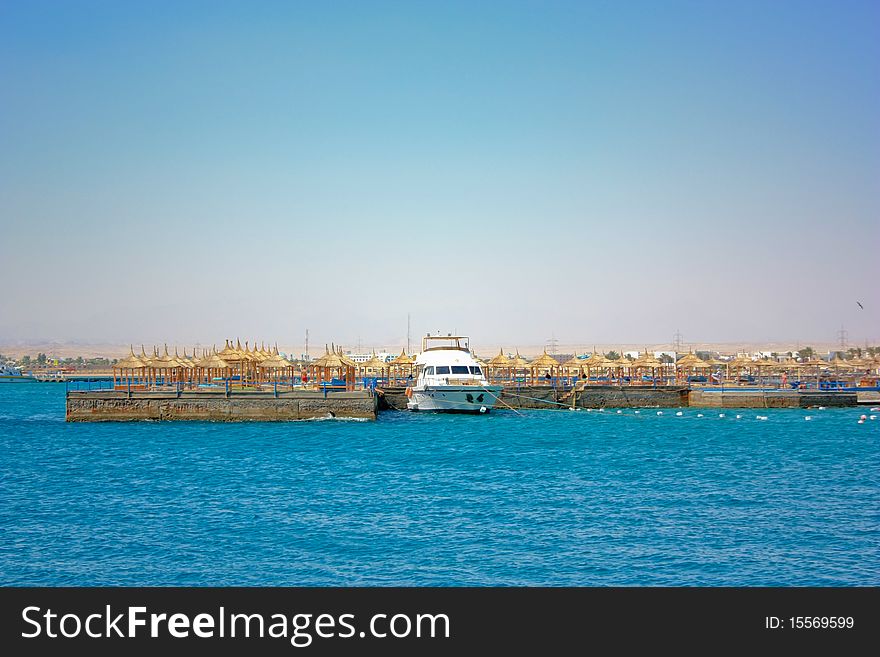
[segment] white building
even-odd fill
[[[345,356],[357,363],[361,363],[366,362],[373,357],[373,353],[348,353]],[[386,351],[376,353],[377,358],[383,361],[388,362],[394,359],[397,355]]]

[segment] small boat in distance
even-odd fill
[[[422,351],[415,360],[416,372],[415,384],[407,390],[408,403],[407,408],[414,411],[432,411],[474,413],[487,413],[493,408],[501,392],[501,386],[491,386],[482,367],[469,350],[469,338],[465,336],[433,336],[429,334],[422,339]]]
[[[0,363],[0,383],[11,382],[37,382],[36,378],[30,375],[26,375],[22,373],[21,369],[15,366],[11,363]]]

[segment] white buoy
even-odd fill
[[[676,412],[676,416],[682,416],[683,414],[683,412],[679,411],[680,412]]]
[[[638,410],[634,411],[634,414],[640,414],[640,412],[641,411]]]
[[[872,420],[876,420],[877,415],[873,415],[869,416],[869,419]]]
[[[725,416],[725,414],[724,413],[720,413],[718,417],[720,418],[724,418]]]
[[[812,418],[811,416],[806,416],[804,417],[805,421],[809,421],[813,419]]]
[[[819,405],[818,410],[825,410],[826,407],[822,406],[820,406]]]
[[[742,416],[739,414],[738,414],[734,417],[737,419],[741,419]]]
[[[768,418],[768,416],[763,416],[759,415],[755,417],[757,418],[755,419],[760,420],[767,420]]]
[[[616,413],[618,414],[622,414],[622,410],[617,410]]]
[[[869,409],[872,412],[876,412],[880,411],[880,407],[873,407]]]
[[[479,410],[480,413],[483,414],[487,412],[487,407],[483,406],[481,406]]]
[[[704,417],[704,415],[700,413],[699,413],[695,416],[699,418]]]
[[[659,416],[663,415],[663,412],[661,411],[657,411],[656,415],[657,414]]]
[[[860,424],[864,424],[865,421],[861,419],[859,419],[857,423]]]

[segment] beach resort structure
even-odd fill
[[[289,359],[276,348],[228,339],[222,349],[192,350],[168,347],[133,350],[113,366],[112,379],[104,390],[68,387],[68,420],[135,419],[288,420],[340,416],[375,418],[379,410],[405,408],[407,391],[416,375],[415,357],[404,350],[397,356],[372,354],[355,359],[334,344],[325,346],[323,355],[308,361]],[[561,360],[544,351],[529,360],[516,351],[477,360],[491,383],[503,386],[501,408],[580,408],[627,406],[675,406],[768,407],[854,404],[863,398],[877,402],[880,356],[844,359],[837,353],[831,359],[735,355],[724,358],[702,358],[691,352],[672,358],[661,352],[660,357],[646,348],[633,358],[621,352],[575,354]]]

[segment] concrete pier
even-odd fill
[[[279,393],[267,392],[184,391],[180,392],[71,391],[66,394],[66,418],[68,422],[159,420],[243,421],[289,421],[332,417],[377,419],[378,397],[369,390],[329,393],[325,396],[321,391],[305,390]]]
[[[405,387],[383,389],[324,393],[320,391],[300,390],[286,392],[224,391],[138,392],[116,391],[71,391],[67,393],[66,421],[200,420],[205,421],[287,421],[331,417],[376,419],[379,410],[406,410]],[[691,406],[701,408],[791,408],[855,406],[858,402],[857,392],[779,390],[693,389],[671,386],[590,386],[575,391],[547,386],[522,386],[505,388],[494,408],[535,409],[595,408],[669,408]]]
[[[852,392],[778,390],[763,391],[759,390],[726,390],[691,390],[688,396],[688,405],[695,407],[736,408],[804,408],[821,406],[830,407],[839,407],[856,406],[858,393]]]

